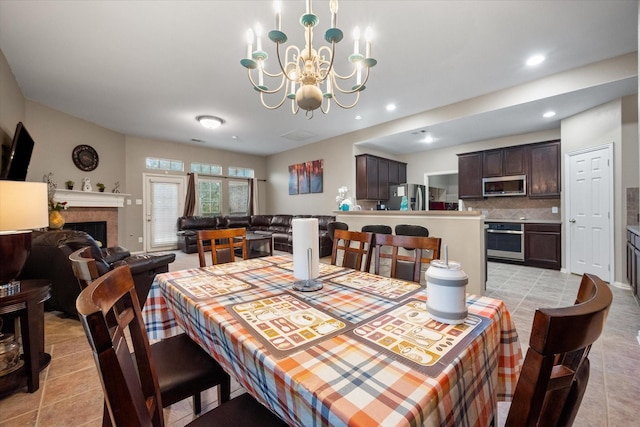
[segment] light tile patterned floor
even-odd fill
[[[24,389],[0,400],[0,427],[13,426],[100,426],[102,414],[102,393],[92,357],[82,328],[76,319],[65,318],[51,312],[45,314],[45,333],[46,349],[52,356],[52,363],[41,374],[41,388],[31,395]],[[640,328],[640,309],[629,290],[612,287],[614,297],[604,334],[591,350],[591,377],[575,425],[580,426],[613,426],[634,425],[640,417],[640,406],[636,403],[640,395],[640,384],[637,380],[640,349],[636,337]],[[504,300],[515,320],[523,350],[527,348],[533,314],[536,307],[570,305],[575,297],[581,277],[548,270],[495,263],[489,263],[487,295]],[[182,427],[192,419],[191,400],[187,399],[164,410],[168,427]],[[171,266],[171,271],[198,266],[197,254],[188,255],[176,251],[177,259]],[[205,409],[216,406],[216,393],[212,389],[204,394]],[[232,384],[232,397],[244,391],[236,384]],[[507,413],[508,405],[500,403],[501,414]]]

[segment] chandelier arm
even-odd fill
[[[357,103],[359,99],[360,93],[358,90],[356,94],[356,98],[353,103],[354,104],[348,105],[344,105],[339,102],[335,96],[332,98],[338,106],[344,109],[350,109],[354,107]]]
[[[250,82],[255,90],[261,93],[272,94],[276,93],[283,87],[285,80],[283,77],[278,88],[271,90],[266,90],[261,88],[257,85],[256,84],[252,77],[250,69],[247,69]]]
[[[327,106],[326,111],[323,105],[320,107],[323,114],[328,114],[330,110],[331,104],[331,100],[329,99],[327,99]]]
[[[356,92],[360,92],[362,87],[364,87],[369,77],[369,68],[367,68],[366,72],[365,77],[361,84],[356,86],[357,87],[347,90],[345,90],[341,88],[340,87],[334,79],[334,86],[340,93],[347,94],[351,94]]]
[[[347,80],[354,77],[357,71],[357,66],[354,65],[353,70],[350,74],[346,75],[341,75],[334,70],[333,72],[335,76],[341,80]]]
[[[260,98],[262,105],[266,108],[270,110],[274,110],[278,108],[283,105],[287,98],[286,95],[286,91],[282,99],[279,103],[273,106],[271,106],[267,105],[264,99],[265,92],[260,91]]]
[[[281,72],[281,74],[285,76],[286,80],[292,81],[291,80],[290,76],[288,76],[282,61],[279,48],[280,44],[280,43],[276,42],[276,54]],[[289,49],[293,49],[297,51],[299,57],[299,49],[295,46],[289,46],[285,51],[285,60],[288,56]],[[287,60],[287,64],[289,63]]]
[[[333,65],[335,55],[335,47],[336,43],[332,41],[332,48],[330,49],[326,46],[321,46],[318,50],[318,58],[320,58],[322,50],[326,50],[330,52],[327,53],[330,55],[330,61],[326,61],[318,59],[319,66],[319,70],[322,64],[329,64],[324,73],[323,77],[321,72],[321,77],[320,82],[325,81],[328,76],[331,72]]]

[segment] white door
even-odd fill
[[[612,204],[612,186],[613,182],[611,162],[612,152],[612,145],[569,154],[568,159],[569,169],[568,210],[569,262],[570,272],[575,274],[592,273],[598,275],[603,281],[610,281],[610,271],[612,248],[612,224],[611,213],[613,209]]]
[[[153,251],[169,250],[177,248],[177,218],[183,214],[186,182],[187,178],[145,174],[145,194],[144,215],[146,219],[145,236],[145,251]]]

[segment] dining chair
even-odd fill
[[[164,426],[163,408],[170,405],[161,389],[162,361],[154,350],[155,343],[150,346],[130,271],[128,266],[120,266],[96,279],[80,293],[76,303],[77,310],[92,350],[101,380],[106,406],[104,425],[125,426]],[[247,394],[229,401],[222,399],[218,407],[198,417],[190,426],[255,426],[282,426],[287,425]],[[181,359],[182,368],[175,373],[178,377],[182,376],[194,366],[208,364],[207,360],[184,357],[176,347],[173,359]],[[211,373],[201,372],[199,380],[203,382],[209,381]],[[218,376],[225,375],[227,382],[229,377],[218,365]],[[108,318],[117,319],[116,324],[110,324]]]
[[[330,240],[333,242],[334,240],[334,234],[336,229],[347,230],[348,230],[348,224],[338,221],[332,221],[326,224],[328,225],[326,226]]]
[[[214,265],[231,262],[235,262],[235,252],[236,248],[241,249],[242,253],[242,259],[247,260],[247,255],[246,228],[232,228],[230,229],[208,230],[199,230],[197,233],[197,244],[200,268],[206,266],[205,252],[211,250],[212,264]]]
[[[374,270],[375,274],[381,274],[381,259],[390,259],[390,277],[420,283],[422,266],[429,263],[434,259],[440,259],[441,239],[433,237],[407,236],[403,236],[382,234],[376,234],[374,238],[374,254],[375,259]],[[404,248],[407,252],[403,253],[398,250]],[[386,248],[391,248],[389,253]]]
[[[509,410],[505,426],[514,427],[543,425],[548,426],[572,426],[579,408],[589,377],[589,363],[588,356],[591,346],[601,335],[613,297],[608,285],[595,275],[583,274],[575,304],[567,307],[537,309],[534,315],[532,330],[528,349]]]
[[[334,235],[334,239],[331,260],[331,264],[337,265],[339,252],[342,255],[341,266],[361,271],[369,271],[371,263],[371,259],[370,255],[374,236],[372,233],[336,229]]]
[[[366,226],[362,226],[361,230],[362,232],[366,232],[380,234],[392,234],[392,229],[390,226],[386,225],[364,225]]]
[[[193,398],[194,413],[199,414],[202,408],[201,399],[201,392],[210,388],[218,386],[218,398],[220,402],[228,401],[230,396],[230,378],[214,359],[209,356],[203,349],[186,335],[182,333],[151,345],[151,352],[155,361],[161,394],[163,403],[168,406],[189,397]],[[91,255],[88,247],[76,251],[69,256],[74,273],[79,272],[77,276],[83,290],[89,286],[100,277],[96,265],[95,259],[86,257]],[[118,321],[113,317],[114,313],[110,311],[104,315],[109,325],[115,325]],[[138,307],[140,303],[132,283]]]
[[[396,235],[413,236],[429,237],[429,231],[426,227],[418,225],[408,224],[397,224],[394,229]]]

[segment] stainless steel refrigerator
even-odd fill
[[[424,185],[416,184],[402,184],[398,185],[394,185],[390,186],[390,198],[386,205],[389,210],[400,210],[402,196],[407,196],[408,202],[408,210],[426,210],[426,205],[427,201],[426,196],[426,188]]]

